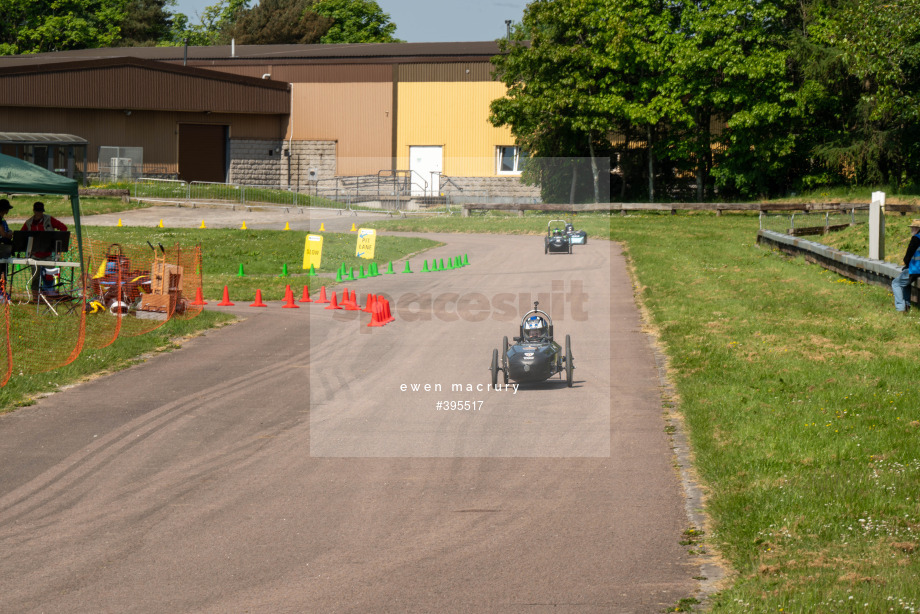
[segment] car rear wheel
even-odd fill
[[[498,350],[494,348],[493,352],[491,366],[491,383],[493,388],[497,387],[498,379]]]
[[[571,349],[570,335],[566,335],[565,344],[565,360],[566,382],[568,387],[572,387],[573,383],[573,369],[574,371],[573,359]]]
[[[509,384],[509,376],[508,359],[507,355],[509,347],[509,341],[506,335],[503,339],[503,344],[502,359],[501,359],[503,375],[504,384]]]

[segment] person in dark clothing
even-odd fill
[[[12,239],[13,235],[4,216],[13,208],[6,198],[0,200],[0,259],[8,259],[12,254]],[[6,285],[8,283],[7,276],[7,263],[0,263],[0,278],[3,284],[3,293],[0,297],[5,300],[9,293]]]
[[[33,204],[33,216],[27,219],[22,226],[21,231],[67,231],[67,226],[55,218],[45,213],[45,207],[43,202],[38,201]],[[31,266],[33,271],[31,286],[34,300],[37,300],[40,285],[43,292],[53,290],[53,283],[46,280],[45,267],[36,264]],[[31,257],[37,260],[47,259],[52,255],[49,251],[32,252]]]
[[[920,240],[920,218],[911,221],[911,237],[903,261],[904,266],[900,275],[893,280],[891,284],[896,310],[904,314],[909,313],[910,307],[911,287],[914,281],[920,277]]]

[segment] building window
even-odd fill
[[[527,158],[527,153],[521,151],[519,147],[509,146],[499,146],[497,149],[497,174],[502,175],[519,175],[524,168],[524,164]]]

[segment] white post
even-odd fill
[[[885,256],[885,218],[884,214],[885,196],[885,192],[872,192],[872,199],[869,214],[869,259],[884,260]]]

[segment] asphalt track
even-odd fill
[[[540,237],[437,235],[447,245],[427,253],[428,259],[467,254],[471,265],[455,271],[390,275],[354,282],[356,293],[385,293],[395,307],[397,322],[368,329],[369,314],[334,312],[318,306],[249,308],[252,297],[232,297],[242,321],[191,340],[179,351],[159,355],[134,368],[59,392],[0,420],[0,612],[659,612],[696,592],[701,568],[679,543],[689,523],[664,424],[654,357],[641,325],[619,247],[595,240],[568,256],[544,256]],[[512,391],[487,391],[491,350],[516,333],[520,310],[536,299],[554,316],[557,340],[570,333],[576,368],[573,388],[557,380]],[[478,410],[437,410],[437,401],[483,402]],[[194,210],[211,227],[237,224],[238,220]]]

